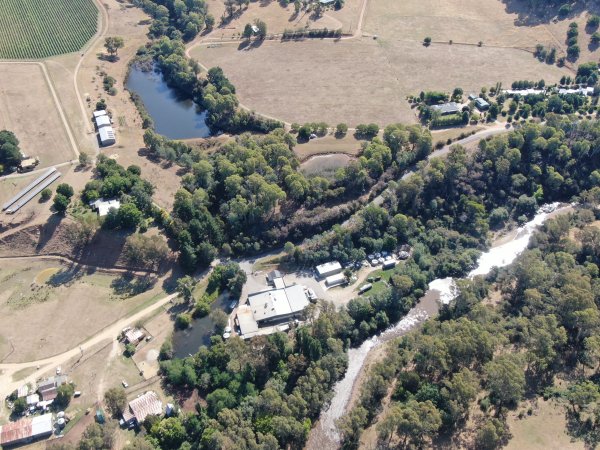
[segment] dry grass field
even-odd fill
[[[507,421],[512,437],[505,449],[510,450],[518,450],[522,449],[535,450],[566,450],[587,448],[582,441],[573,441],[567,434],[564,406],[560,405],[553,401],[545,401],[540,398],[532,416],[526,416],[520,420],[517,413],[511,413]]]
[[[64,125],[59,114],[59,107],[52,95],[41,67],[36,64],[18,64],[0,63],[0,129],[7,129],[13,131],[19,140],[22,152],[27,155],[40,157],[40,167],[45,167],[71,160],[75,157]]]
[[[0,264],[0,358],[5,362],[16,362],[29,361],[54,355],[70,349],[113,322],[145,304],[162,292],[159,286],[138,295],[130,296],[123,293],[127,288],[120,276],[100,271],[90,272],[83,268],[65,264],[57,260],[4,260]]]
[[[548,82],[557,82],[562,75],[572,73],[567,69],[538,62],[530,52],[538,44],[559,46],[560,27],[567,27],[570,19],[556,24],[520,25],[518,12],[507,12],[507,6],[499,0],[409,0],[400,2],[393,0],[369,1],[363,27],[364,37],[335,42],[328,40],[307,40],[299,42],[266,41],[261,46],[248,50],[239,50],[237,45],[229,44],[213,48],[197,47],[190,54],[206,66],[221,66],[237,88],[241,102],[250,109],[291,122],[324,121],[333,124],[344,121],[351,125],[374,121],[382,125],[394,122],[415,122],[415,116],[404,97],[424,90],[439,89],[449,90],[460,85],[466,92],[490,86],[501,80],[506,86],[518,79],[544,79]],[[425,48],[421,42],[426,35],[439,42]],[[479,41],[484,42],[482,47],[476,46]],[[580,25],[582,42],[584,32]]]

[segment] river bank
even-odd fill
[[[333,398],[328,409],[322,412],[320,420],[313,428],[306,447],[308,450],[339,448],[340,437],[335,424],[337,420],[350,410],[357,400],[362,384],[368,373],[368,367],[382,358],[385,354],[385,343],[416,329],[429,319],[436,316],[441,303],[448,303],[457,296],[453,278],[435,279],[429,285],[429,289],[417,304],[401,321],[381,334],[366,341],[359,347],[348,351],[349,365],[344,378],[335,385]],[[494,267],[510,265],[526,248],[531,237],[538,227],[548,219],[557,215],[572,211],[572,204],[561,207],[557,204],[543,205],[532,220],[503,237],[493,244],[489,251],[482,254],[478,260],[477,265],[468,275],[469,279],[477,275],[485,275]]]

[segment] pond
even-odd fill
[[[144,71],[133,65],[126,81],[126,89],[139,95],[148,113],[153,119],[156,132],[170,139],[186,139],[207,137],[211,135],[210,130],[206,123],[206,112],[200,112],[193,101],[180,98],[175,90],[167,86],[160,73],[153,71]]]
[[[214,333],[214,322],[208,315],[198,319],[194,319],[188,329],[175,331],[172,338],[173,346],[174,356],[178,358],[184,358],[196,354],[201,345],[208,345],[210,342],[210,338]],[[220,295],[211,305],[211,311],[219,309],[229,313],[229,303],[232,301],[228,295]]]

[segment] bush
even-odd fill
[[[431,45],[431,41],[432,41],[431,37],[425,37],[424,42],[423,40],[423,45],[427,47]]]
[[[186,329],[191,325],[192,319],[191,315],[186,313],[181,313],[176,316],[176,327],[179,329]]]
[[[74,393],[74,386],[69,383],[65,383],[57,388],[57,395],[54,401],[55,405],[62,409],[66,408],[69,404],[72,397]]]
[[[125,345],[125,353],[124,351],[125,356],[130,357],[131,357],[135,354],[136,350],[136,348],[135,344],[129,343]]]
[[[567,16],[571,11],[571,6],[568,4],[563,4],[559,9],[558,13],[559,17],[563,18]]]
[[[73,188],[69,185],[65,183],[63,183],[58,185],[56,190],[57,194],[61,194],[66,197],[70,199],[74,194],[74,192]]]
[[[60,213],[65,213],[68,207],[70,202],[69,198],[68,198],[61,194],[57,194],[54,198],[53,206],[56,211]]]
[[[111,413],[116,416],[122,414],[122,413],[127,405],[127,399],[126,394],[124,389],[120,387],[108,389],[104,395],[105,404]]]
[[[340,138],[345,136],[348,130],[348,126],[344,123],[341,123],[336,126],[336,130],[335,135],[336,137]]]
[[[45,202],[49,200],[50,199],[52,195],[52,191],[48,188],[46,188],[41,191],[41,200]]]

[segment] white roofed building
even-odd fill
[[[101,198],[89,203],[93,210],[97,210],[99,216],[105,216],[108,214],[109,210],[113,208],[118,210],[120,207],[120,201],[115,199],[107,200]]]
[[[104,126],[98,129],[99,139],[102,146],[107,146],[115,144],[116,140],[114,130],[111,126]]]
[[[243,338],[248,338],[260,334],[260,327],[264,327],[287,321],[300,316],[304,309],[308,306],[310,302],[303,285],[293,285],[285,288],[268,290],[248,295],[247,303],[238,307],[235,320],[240,329],[240,333]]]
[[[342,272],[342,267],[340,263],[336,261],[331,261],[333,262],[328,262],[320,265],[316,267],[316,270],[319,278],[325,278]]]
[[[105,110],[98,110],[93,112],[94,119],[95,119],[102,116],[107,116],[107,111]]]
[[[108,115],[103,115],[95,118],[96,125],[98,129],[99,129],[106,126],[110,126],[113,124],[112,123]]]

